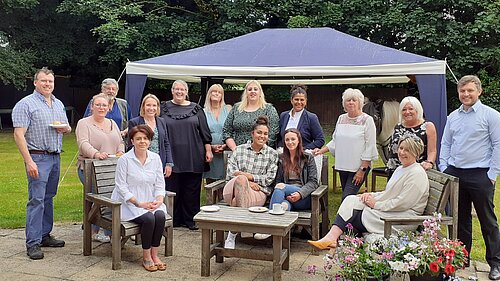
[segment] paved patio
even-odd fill
[[[211,277],[200,277],[200,266],[201,232],[178,228],[174,229],[174,256],[163,259],[168,265],[167,271],[147,272],[141,266],[142,250],[140,245],[135,245],[132,241],[128,241],[122,252],[122,270],[111,270],[110,244],[94,243],[93,256],[82,256],[82,232],[80,224],[55,225],[53,233],[56,237],[66,240],[66,246],[62,248],[43,248],[46,258],[36,261],[30,260],[26,254],[24,229],[0,229],[0,280],[35,280],[39,281],[52,280],[154,280],[158,279],[167,280],[234,280],[238,281],[251,280],[272,280],[272,262],[247,260],[235,258],[225,258],[224,263],[215,263],[215,259],[211,259]],[[308,265],[316,265],[321,269],[323,262],[323,255],[315,256],[310,254],[310,249],[305,240],[293,238],[291,251],[290,270],[282,272],[282,279],[287,281],[302,280],[325,280],[325,275],[320,272],[316,275],[308,275],[307,270]],[[477,280],[488,280],[487,276],[489,269],[489,265],[478,262],[473,262],[471,267],[458,271],[458,276],[465,280],[470,280],[469,277],[477,277]],[[259,245],[254,245],[238,242],[237,247],[259,250],[263,250],[267,247],[264,242]]]

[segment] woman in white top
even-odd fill
[[[158,250],[165,224],[166,205],[163,203],[165,194],[165,184],[163,174],[163,166],[159,155],[148,150],[150,144],[153,137],[153,132],[149,126],[144,124],[133,127],[129,132],[129,136],[134,147],[118,160],[115,175],[115,181],[116,185],[111,198],[121,202],[121,221],[131,221],[141,225],[141,231],[143,254],[143,266],[147,271],[166,270],[166,264],[161,261],[158,256]]]
[[[376,128],[372,117],[361,111],[364,103],[364,97],[360,90],[349,88],[343,92],[342,98],[343,108],[347,113],[340,115],[338,119],[332,136],[332,140],[324,147],[320,149],[314,149],[314,155],[318,155],[330,151],[335,157],[335,169],[339,172],[342,190],[342,200],[349,195],[356,195],[369,172],[371,161],[378,159],[378,153],[376,147]]]
[[[413,135],[406,135],[401,138],[398,149],[398,155],[401,165],[395,171],[393,175],[388,182],[385,190],[381,192],[369,193],[348,196],[340,205],[337,215],[332,227],[326,236],[317,241],[308,241],[309,244],[320,250],[325,250],[337,247],[337,241],[342,234],[348,230],[348,224],[351,224],[353,233],[361,233],[366,232],[383,234],[384,228],[384,224],[380,217],[389,215],[395,217],[401,216],[404,217],[421,215],[424,211],[429,197],[429,183],[427,175],[424,169],[416,160],[422,153],[424,145],[421,139]],[[407,229],[408,225],[403,228]]]

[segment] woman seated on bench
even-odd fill
[[[366,193],[359,195],[351,195],[345,198],[339,208],[337,216],[332,227],[327,235],[318,241],[308,241],[309,244],[320,250],[324,250],[336,247],[338,239],[346,229],[347,224],[352,224],[354,233],[361,233],[365,232],[383,234],[384,224],[380,218],[384,216],[395,216],[402,215],[406,217],[410,215],[420,215],[423,213],[427,203],[429,192],[429,184],[426,172],[416,160],[423,151],[424,146],[422,140],[413,135],[406,135],[400,138],[398,150],[398,157],[402,165],[395,170],[393,175],[388,182],[385,191],[373,193]]]
[[[266,144],[269,138],[269,133],[268,118],[265,116],[259,116],[253,127],[251,135],[253,141],[237,146],[228,160],[226,178],[228,181],[224,187],[223,192],[224,200],[232,206],[247,208],[254,206],[264,206],[267,197],[272,191],[269,187],[273,182],[276,175],[278,158],[278,153]],[[229,232],[225,245],[226,248],[234,248],[236,234]]]
[[[153,137],[153,132],[149,126],[142,124],[134,127],[128,132],[133,148],[122,156],[117,162],[115,177],[115,181],[116,185],[113,191],[111,199],[121,202],[121,220],[135,222],[141,226],[141,231],[143,254],[143,266],[147,271],[166,270],[166,264],[161,261],[158,256],[158,251],[165,226],[165,221],[166,207],[164,203],[165,189],[165,183],[163,173],[163,166],[159,155],[148,150],[150,144]]]
[[[313,155],[304,153],[302,142],[301,133],[295,128],[291,128],[284,131],[284,149],[279,162],[275,188],[270,201],[269,208],[272,209],[272,205],[280,202],[284,210],[307,210],[311,209],[311,199],[309,195],[318,188],[317,171]]]

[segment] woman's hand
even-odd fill
[[[254,179],[253,180],[253,175],[249,173],[240,171],[236,171],[232,174],[236,177],[240,175],[242,175],[246,177],[249,181],[253,181]]]
[[[205,161],[207,162],[211,162],[213,158],[213,154],[211,150],[207,150],[206,152]]]
[[[295,192],[286,197],[287,201],[288,201],[293,203],[299,201],[301,198],[301,196],[299,192]]]
[[[358,169],[354,176],[352,182],[353,184],[358,185],[362,184],[362,183],[364,179],[365,171],[359,170]]]
[[[165,168],[164,172],[164,176],[168,178],[171,174],[172,172],[172,167],[167,165]]]
[[[156,200],[156,201],[151,202],[150,205],[150,209],[148,210],[153,211],[155,210],[161,206],[163,202],[159,201]]]
[[[106,159],[110,156],[105,152],[97,152],[94,156],[94,158],[102,160],[105,159]]]
[[[371,208],[374,208],[376,202],[375,198],[372,193],[364,193],[360,195],[360,200],[366,205]]]
[[[260,187],[257,183],[253,182],[249,182],[249,184],[250,188],[251,188],[256,191],[260,191]]]

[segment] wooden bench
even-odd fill
[[[92,254],[92,238],[91,223],[103,228],[112,231],[111,239],[112,259],[112,270],[121,269],[121,249],[131,236],[140,234],[140,226],[132,222],[122,222],[120,219],[120,207],[121,203],[110,199],[113,190],[115,186],[115,175],[116,165],[118,158],[111,158],[104,160],[87,159],[84,163],[84,199],[83,226],[84,230],[83,241],[83,254],[87,256]],[[163,201],[167,207],[165,230],[163,234],[165,238],[165,256],[172,256],[173,231],[173,223],[172,219],[173,209],[173,198],[176,194],[172,192],[168,192]],[[95,186],[95,191],[92,193],[92,186]],[[137,244],[139,239],[135,239]]]
[[[432,218],[434,213],[442,213],[441,225],[448,225],[448,237],[451,239],[457,239],[458,225],[458,203],[459,181],[456,177],[434,170],[428,170],[427,173],[429,180],[429,195],[427,205],[424,212],[421,216],[405,217],[387,217],[381,218],[384,222],[384,235],[387,239],[390,235],[392,230],[392,226],[399,225],[421,225],[427,219]],[[447,212],[445,214],[445,208]]]
[[[296,225],[304,226],[310,234],[313,240],[317,240],[326,234],[329,230],[328,203],[328,156],[323,156],[321,177],[320,182],[320,186],[310,194],[311,200],[311,210],[304,210],[298,211],[299,215]],[[226,182],[224,179],[205,185],[206,193],[206,205],[219,204],[226,204],[223,200],[223,188]],[[226,151],[224,155],[224,167],[227,167],[227,159],[231,152]]]

